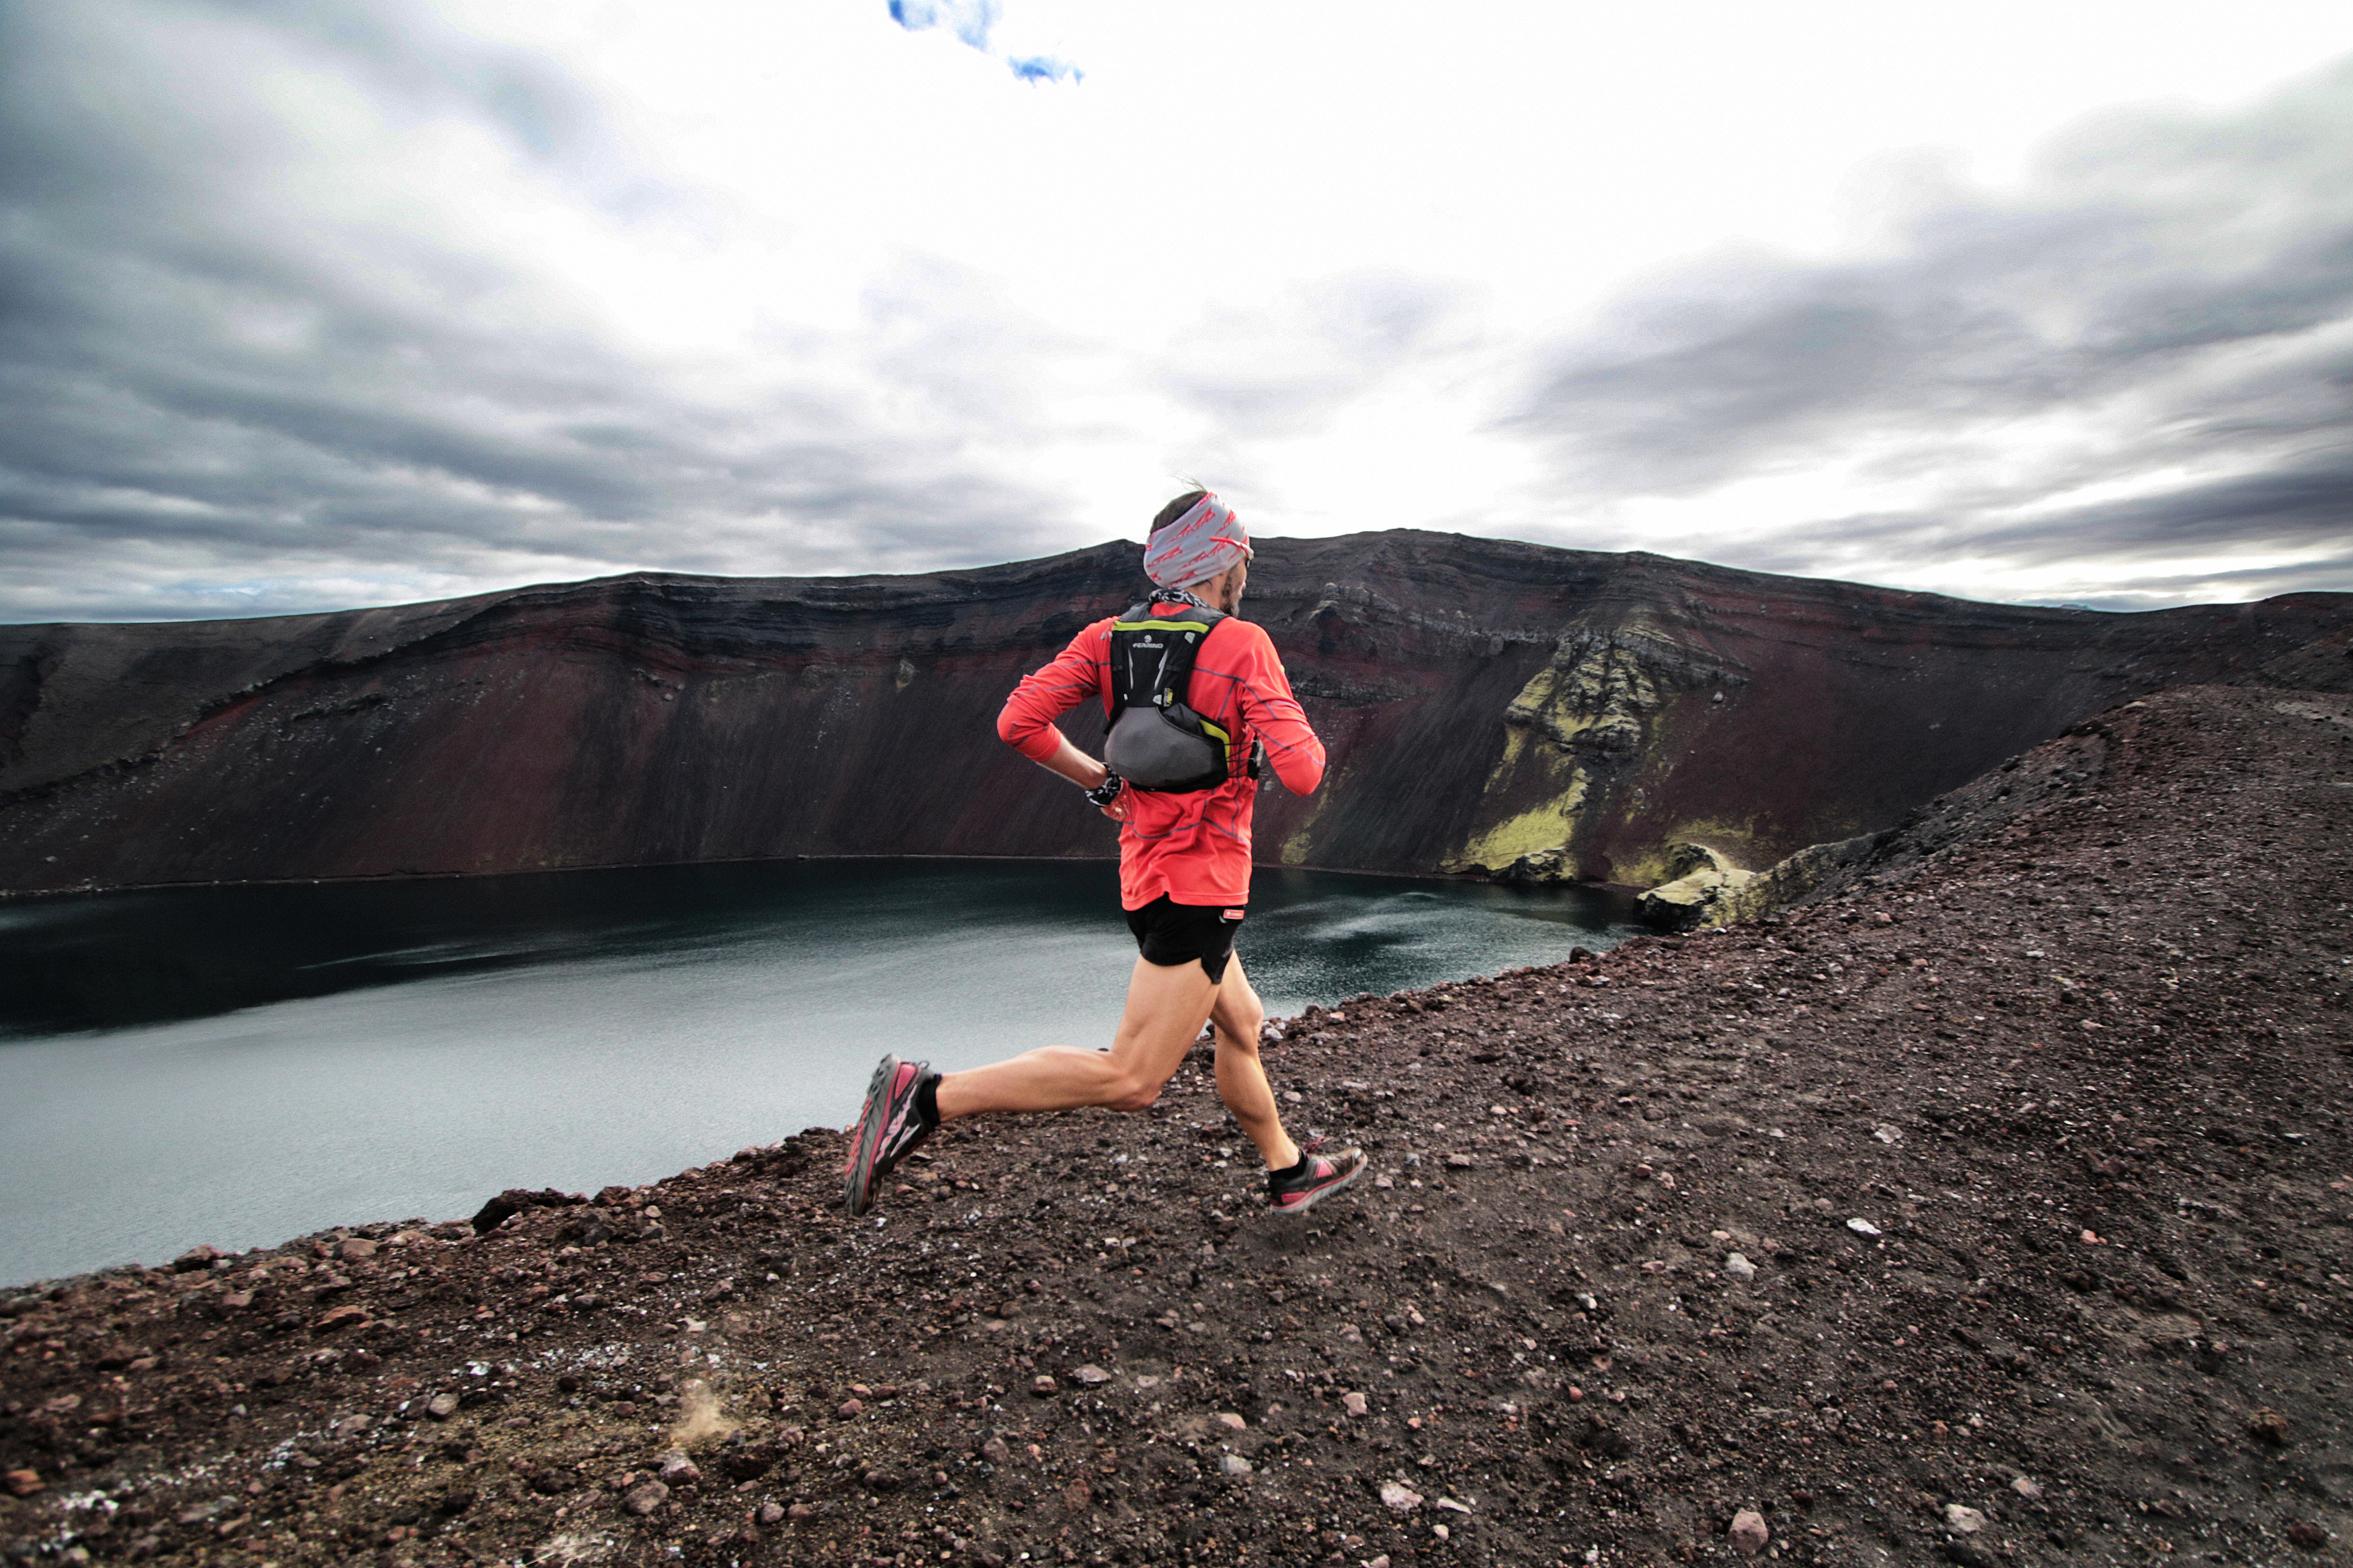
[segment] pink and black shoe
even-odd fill
[[[1268,1174],[1270,1206],[1277,1214],[1303,1213],[1324,1198],[1348,1186],[1363,1173],[1369,1162],[1361,1150],[1351,1146],[1330,1154],[1304,1154],[1298,1164],[1286,1171]]]
[[[871,1206],[877,1183],[926,1140],[937,1127],[936,1116],[925,1115],[929,1098],[921,1091],[939,1079],[923,1062],[907,1062],[892,1055],[883,1056],[871,1082],[858,1123],[852,1134],[845,1167],[844,1205],[851,1216],[863,1215]]]

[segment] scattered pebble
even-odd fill
[[[1770,1532],[1762,1515],[1755,1510],[1742,1510],[1735,1514],[1727,1531],[1731,1543],[1745,1555],[1754,1556],[1764,1551],[1770,1538]]]

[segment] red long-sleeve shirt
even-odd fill
[[[1177,904],[1231,906],[1247,904],[1251,866],[1251,816],[1258,783],[1244,774],[1210,790],[1176,794],[1129,789],[1130,818],[1120,830],[1122,897],[1125,909],[1135,910],[1164,895]],[[1292,691],[1272,642],[1260,626],[1230,616],[1216,624],[1199,646],[1187,700],[1198,712],[1234,735],[1234,766],[1243,767],[1256,740],[1264,742],[1270,763],[1285,788],[1301,796],[1312,793],[1324,774],[1325,753]],[[1109,659],[1111,617],[1083,628],[1053,661],[1020,680],[997,718],[998,735],[1032,761],[1044,761],[1058,749],[1058,716],[1092,696],[1109,707],[1113,698]],[[1182,605],[1154,605],[1149,613],[1168,617],[1187,613]]]

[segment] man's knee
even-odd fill
[[[1222,1028],[1219,1031],[1216,1044],[1218,1055],[1222,1058],[1231,1058],[1255,1060],[1260,1058],[1260,1039],[1255,1031],[1246,1035],[1230,1034]]]
[[[1163,1082],[1126,1076],[1114,1085],[1114,1095],[1107,1103],[1109,1109],[1123,1112],[1138,1112],[1150,1109],[1157,1100],[1164,1086]]]

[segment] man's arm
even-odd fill
[[[1103,658],[1108,647],[1108,621],[1086,627],[1048,665],[1024,678],[1007,700],[997,722],[999,737],[1030,760],[1086,790],[1100,786],[1109,774],[1106,766],[1074,745],[1054,722],[1061,713],[1102,691]],[[1124,796],[1103,810],[1114,820],[1126,820],[1127,803]]]
[[[1309,725],[1270,639],[1261,627],[1249,626],[1256,635],[1244,653],[1237,681],[1237,702],[1247,722],[1265,746],[1268,759],[1285,789],[1301,797],[1312,794],[1323,778],[1326,758],[1324,748]]]
[[[1052,731],[1058,744],[1048,756],[1033,759],[1040,765],[1085,789],[1092,789],[1103,784],[1109,773],[1103,763],[1083,752],[1056,728]]]

